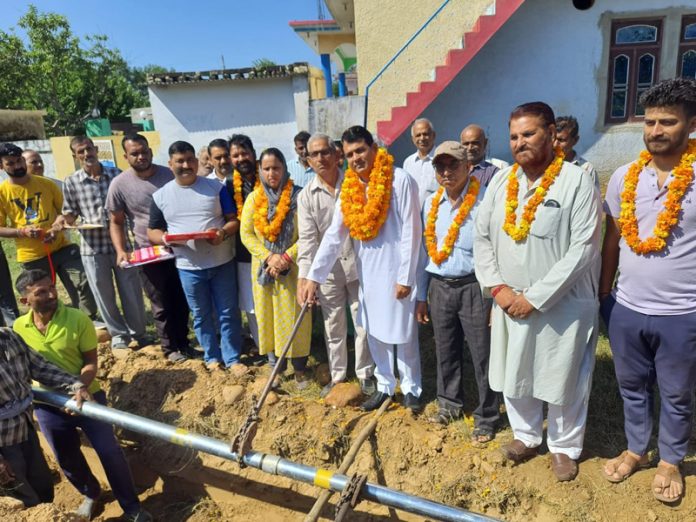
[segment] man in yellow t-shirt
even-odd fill
[[[17,259],[25,269],[39,269],[50,271],[51,261],[56,274],[61,280],[70,297],[73,308],[79,306],[92,318],[96,318],[97,308],[86,278],[78,246],[70,243],[64,234],[53,227],[54,220],[60,214],[63,202],[63,195],[54,182],[45,178],[27,174],[26,163],[22,155],[22,149],[10,143],[0,145],[0,166],[8,175],[8,179],[0,184],[0,238],[16,238]]]
[[[106,396],[95,379],[98,367],[97,352],[97,339],[95,329],[89,317],[79,310],[62,305],[58,300],[55,287],[48,273],[42,270],[35,269],[22,272],[15,283],[21,303],[29,307],[31,311],[14,321],[13,329],[29,347],[60,368],[79,378],[92,394],[96,402],[106,406]],[[99,484],[89,468],[80,450],[80,438],[76,428],[81,429],[98,455],[114,495],[125,513],[126,520],[151,521],[151,516],[142,509],[135,491],[128,464],[110,425],[90,418],[70,415],[55,407],[37,404],[35,414],[44,435],[66,477],[85,498],[75,513],[89,520],[93,516],[96,502],[101,492]]]

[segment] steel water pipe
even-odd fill
[[[135,432],[160,439],[185,447],[190,448],[236,462],[241,458],[230,450],[229,443],[200,435],[156,421],[101,405],[94,402],[85,402],[80,411],[75,401],[65,395],[35,387],[33,387],[34,400],[61,408],[66,408],[79,414]],[[383,505],[423,516],[445,521],[490,522],[496,519],[432,501],[375,484],[366,483],[362,490],[361,497]],[[350,480],[350,477],[327,470],[296,463],[280,457],[251,450],[243,458],[244,464],[274,475],[278,475],[340,493]]]

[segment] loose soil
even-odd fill
[[[649,487],[655,470],[642,470],[622,484],[610,484],[601,475],[601,464],[624,448],[620,402],[612,377],[611,361],[605,346],[600,346],[588,424],[586,450],[577,480],[569,483],[556,483],[550,468],[548,452],[514,468],[506,464],[499,451],[500,445],[512,439],[507,425],[486,448],[472,447],[469,433],[474,421],[469,417],[443,428],[426,421],[436,411],[431,331],[421,333],[428,407],[418,418],[396,403],[384,414],[373,437],[364,444],[351,470],[367,474],[371,482],[512,522],[521,521],[696,521],[696,460],[692,450],[684,468],[686,475],[686,496],[679,506],[671,508],[654,501]],[[320,491],[316,488],[249,468],[241,469],[234,463],[130,432],[117,431],[127,454],[143,505],[160,521],[201,521],[220,520],[260,522],[302,520]],[[239,379],[219,370],[210,374],[199,360],[175,365],[163,359],[157,347],[147,347],[117,361],[106,344],[100,346],[100,377],[113,407],[223,440],[231,440],[250,410],[253,394],[259,394],[269,370],[255,368]],[[317,467],[336,469],[356,436],[371,416],[350,405],[342,408],[331,407],[319,399],[320,384],[315,383],[307,390],[297,391],[293,379],[285,380],[278,394],[264,407],[253,449]],[[70,513],[80,502],[80,496],[59,473],[49,451],[45,451],[55,471],[56,503],[23,510],[10,502],[0,502],[0,517],[5,521],[16,520],[36,522],[77,520]],[[423,520],[415,516],[364,501],[348,519],[354,521]],[[104,489],[103,507],[95,521],[118,521],[121,511],[110,492],[94,453],[87,446],[85,452]],[[323,520],[333,520],[333,502],[325,508]]]

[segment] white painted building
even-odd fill
[[[183,140],[190,142],[196,150],[217,138],[227,138],[236,133],[246,134],[251,138],[258,154],[265,148],[273,146],[280,148],[289,160],[295,157],[293,139],[299,130],[308,128],[309,98],[308,65],[301,63],[270,68],[262,72],[249,69],[214,71],[199,73],[168,73],[155,75],[148,78],[149,97],[156,129],[160,134],[162,145],[156,161],[160,163],[166,162],[168,146],[174,141]]]
[[[588,10],[577,10],[570,0],[525,0],[461,70],[420,113],[408,114],[409,122],[419,115],[431,120],[436,128],[438,140],[457,139],[462,128],[471,123],[477,123],[486,129],[490,139],[490,154],[509,161],[511,155],[507,139],[507,124],[510,111],[520,103],[541,100],[552,106],[557,116],[574,115],[580,123],[580,141],[576,150],[596,165],[605,177],[620,165],[632,161],[643,146],[640,107],[636,113],[637,94],[656,81],[682,75],[693,77],[696,71],[696,0],[596,0]],[[414,151],[407,128],[391,140],[390,149],[399,161]],[[392,122],[408,112],[400,108],[401,112],[394,111]]]

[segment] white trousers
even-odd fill
[[[551,453],[562,453],[574,460],[578,459],[582,451],[586,424],[588,401],[589,397],[583,395],[570,404],[563,406],[548,403],[548,414],[547,445]],[[543,407],[544,401],[531,397],[521,398],[514,398],[504,397],[508,419],[513,430],[514,438],[520,440],[529,448],[538,446],[542,443],[543,425]]]
[[[239,307],[246,315],[250,333],[257,347],[258,345],[258,325],[255,313],[254,306],[252,286],[251,263],[237,262],[238,293],[239,297]]]
[[[368,343],[372,357],[376,365],[375,372],[378,391],[394,396],[396,388],[396,381],[394,363],[394,352],[396,348],[396,365],[399,371],[401,391],[404,395],[410,393],[418,398],[422,392],[421,381],[421,366],[417,330],[414,329],[410,342],[396,345],[383,342],[368,334]]]
[[[348,356],[346,303],[348,304],[355,328],[355,374],[360,379],[366,379],[373,375],[374,365],[368,345],[366,331],[357,324],[359,281],[345,282],[345,276],[337,280],[328,281],[320,286],[318,297],[324,320],[324,334],[332,380],[335,383],[345,381],[347,377]]]

